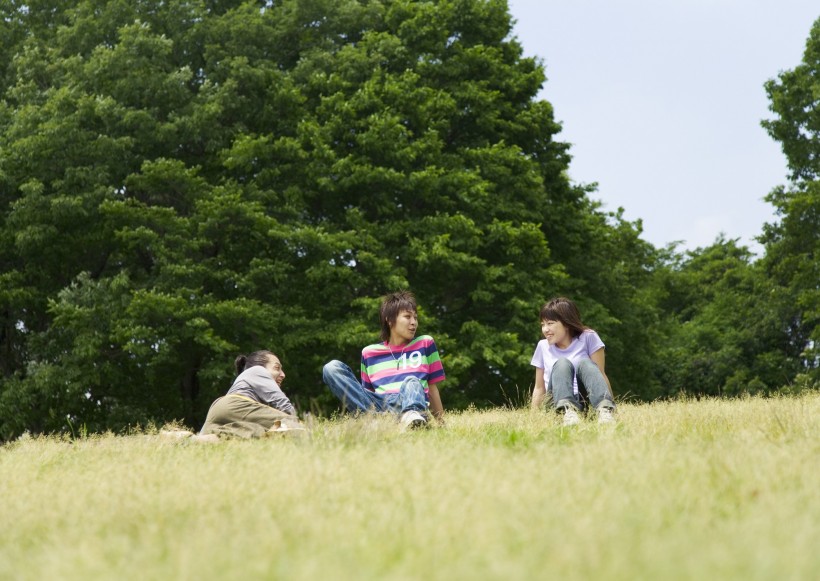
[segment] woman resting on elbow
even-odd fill
[[[254,352],[247,356],[241,355],[236,358],[235,365],[238,375],[226,395],[215,400],[211,406],[204,424],[200,432],[200,436],[213,435],[235,436],[247,438],[260,437],[272,428],[279,426],[296,427],[300,426],[294,407],[280,387],[286,376],[279,359],[273,352],[263,350]]]

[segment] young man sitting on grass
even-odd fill
[[[402,291],[387,295],[383,300],[380,310],[381,342],[364,347],[361,357],[361,382],[357,379],[349,366],[337,360],[327,363],[323,370],[323,380],[341,401],[347,411],[387,412],[397,414],[403,429],[423,427],[428,423],[427,407],[438,420],[443,421],[444,411],[437,385],[446,378],[434,339],[428,334],[415,338],[418,324],[417,306],[413,293]]]

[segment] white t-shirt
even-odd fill
[[[531,365],[544,370],[545,386],[548,388],[552,368],[556,361],[563,358],[569,359],[575,369],[581,359],[591,359],[591,355],[606,346],[595,331],[587,329],[572,341],[568,348],[561,349],[554,345],[550,345],[546,339],[539,341],[531,361]],[[574,393],[578,393],[577,375],[573,380],[573,387]]]

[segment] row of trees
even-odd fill
[[[775,118],[761,122],[771,137],[781,144],[790,170],[789,185],[776,188],[765,199],[774,206],[777,222],[765,225],[759,239],[766,253],[756,260],[746,248],[738,248],[735,241],[718,239],[713,246],[673,258],[655,271],[654,283],[664,290],[657,305],[665,321],[660,325],[667,337],[666,347],[660,350],[657,371],[663,385],[694,393],[717,394],[763,393],[820,387],[820,191],[820,18],[813,24],[801,64],[764,84]]]
[[[55,431],[81,422],[91,431],[177,418],[198,427],[208,406],[231,382],[231,361],[237,353],[268,347],[281,355],[288,375],[286,389],[303,409],[333,410],[333,402],[321,383],[321,364],[333,357],[356,363],[361,346],[376,339],[378,297],[392,289],[412,288],[421,302],[421,330],[437,337],[449,376],[442,393],[447,407],[520,403],[532,387],[531,353],[539,337],[538,308],[550,295],[571,295],[607,343],[610,379],[621,396],[648,399],[684,392],[708,394],[773,391],[816,369],[817,265],[817,187],[817,106],[810,99],[818,78],[818,25],[808,45],[806,64],[767,85],[777,119],[766,126],[790,158],[794,182],[769,196],[782,219],[762,234],[767,256],[759,260],[730,239],[682,256],[673,248],[657,249],[640,239],[641,225],[600,209],[588,188],[566,178],[570,157],[549,103],[535,98],[545,79],[541,63],[525,56],[514,37],[505,0],[286,0],[264,1],[190,0],[3,1],[0,8],[0,264],[0,439],[26,431]],[[794,139],[807,142],[789,153]]]

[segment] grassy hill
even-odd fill
[[[368,417],[316,421],[307,436],[249,441],[231,440],[209,445],[166,439],[151,430],[127,436],[82,437],[74,439],[24,438],[0,448],[0,523],[0,579],[609,579],[810,579],[820,571],[820,393],[796,397],[682,401],[650,404],[621,404],[617,426],[599,426],[591,421],[567,430],[553,415],[512,408],[449,415],[445,428],[402,434],[391,420]]]

